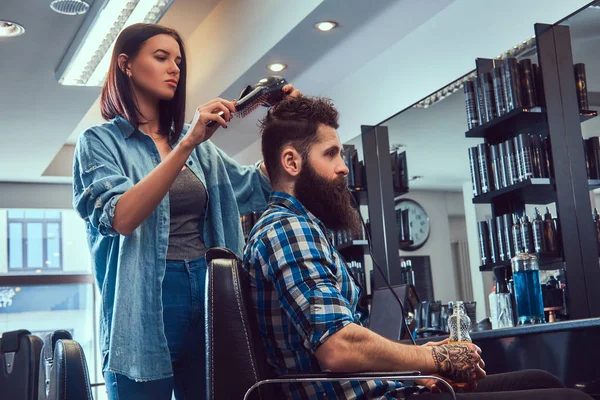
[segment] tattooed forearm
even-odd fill
[[[432,354],[435,365],[439,374],[452,380],[463,382],[468,382],[474,379],[476,367],[478,363],[477,355],[467,345],[444,345],[440,346],[432,347]]]

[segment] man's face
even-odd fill
[[[342,147],[336,130],[330,126],[320,125],[317,132],[318,139],[310,148],[307,160],[303,160],[301,169],[294,186],[295,197],[328,228],[334,230],[350,229],[355,233],[360,232],[360,221],[357,213],[352,204],[351,194],[347,189],[345,177],[349,172],[341,156]]]

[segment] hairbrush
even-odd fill
[[[255,85],[249,85],[243,89],[235,105],[236,111],[231,114],[242,119],[260,106],[270,107],[273,106],[282,100],[284,96],[282,89],[287,83],[285,78],[278,76],[271,76],[259,80]],[[208,128],[213,126],[218,122],[210,120],[207,124]],[[221,111],[216,115],[223,116],[225,112]]]

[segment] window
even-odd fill
[[[85,223],[73,209],[52,210],[40,209],[0,209],[0,333],[24,328],[41,338],[57,329],[66,329],[83,348],[92,383],[103,382],[98,325],[100,301],[92,272],[90,255],[88,247]],[[94,388],[94,399],[106,400],[105,387]]]
[[[61,251],[62,243],[62,215],[60,211],[48,210],[8,210],[7,215],[8,237],[8,268],[11,273],[30,269],[41,270],[62,270],[62,255]]]

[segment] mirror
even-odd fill
[[[466,71],[465,75],[437,92],[438,101],[430,96],[380,123],[388,128],[390,145],[394,150],[405,151],[409,181],[409,192],[395,199],[400,232],[401,210],[409,210],[414,245],[401,247],[400,257],[428,257],[433,298],[444,303],[455,300],[477,301],[477,322],[489,315],[488,296],[491,292],[495,280],[493,272],[480,272],[481,258],[476,223],[491,218],[491,206],[484,204],[473,204],[473,193],[469,163],[468,149],[482,143],[482,139],[465,137],[467,122],[463,82],[476,76],[474,71]],[[588,110],[600,110],[600,5],[592,5],[559,23],[571,27],[571,32],[574,64],[584,63],[587,81]],[[527,39],[508,53],[519,60],[528,59],[537,64],[534,39]],[[595,118],[581,125],[584,138],[600,136],[600,118]],[[531,220],[537,207],[543,218],[546,206],[527,206],[525,211]],[[357,136],[346,143],[355,146],[359,154],[363,153],[361,137]],[[560,274],[559,270],[541,272],[542,283]],[[592,208],[600,205],[600,194],[591,194]],[[547,205],[549,214],[556,218],[556,208],[553,202]]]

